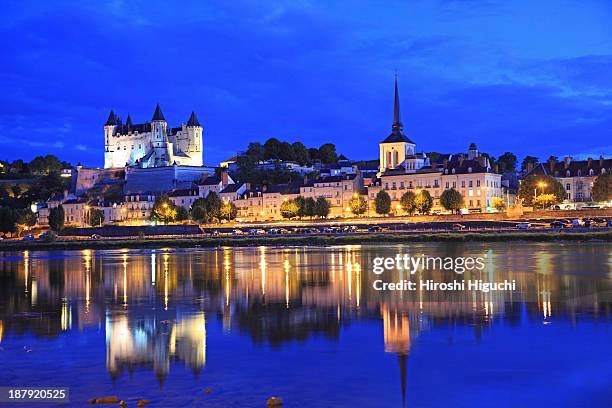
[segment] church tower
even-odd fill
[[[415,153],[416,144],[403,134],[403,126],[401,120],[397,75],[395,79],[394,100],[394,106],[392,130],[391,134],[379,144],[380,148],[379,167],[379,175],[388,169],[393,169],[399,166],[405,161],[408,156],[413,156]]]

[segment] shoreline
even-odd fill
[[[277,246],[296,245],[311,245],[324,246],[328,245],[418,242],[483,242],[518,241],[552,242],[557,241],[612,241],[612,231],[594,232],[562,232],[558,231],[536,232],[518,232],[483,233],[479,232],[454,232],[411,234],[391,233],[370,233],[351,235],[339,235],[319,234],[296,236],[248,236],[165,238],[101,239],[103,240],[61,240],[52,242],[32,241],[22,241],[0,242],[0,251],[31,250],[113,249],[130,248],[129,249],[171,247],[205,247],[209,248],[220,247]]]

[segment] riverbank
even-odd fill
[[[80,240],[59,240],[54,242],[32,241],[8,241],[0,242],[0,251],[23,250],[52,250],[142,248],[179,247],[213,247],[226,246],[230,247],[263,246],[313,245],[320,246],[350,244],[398,243],[409,242],[455,242],[488,241],[495,242],[512,240],[537,241],[583,241],[587,240],[612,241],[612,231],[592,232],[538,231],[531,232],[518,231],[510,232],[487,233],[483,232],[447,232],[410,234],[406,233],[372,233],[339,235],[319,234],[293,236],[289,235],[259,236],[232,236],[210,237],[166,238],[101,239],[97,240],[86,239]]]

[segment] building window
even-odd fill
[[[571,190],[571,185],[572,184],[568,183],[566,185],[566,190],[569,190],[567,191]]]
[[[473,187],[473,183],[472,180],[469,180],[469,187]]]
[[[480,180],[477,180],[476,182],[476,186],[479,187],[480,187],[480,183],[481,185]]]
[[[465,183],[464,179],[461,183],[461,187],[464,188],[465,188]]]

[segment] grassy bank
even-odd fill
[[[612,241],[612,231],[600,232],[579,232],[575,233],[558,231],[526,232],[515,232],[491,233],[431,233],[409,234],[387,233],[348,235],[337,236],[324,234],[308,236],[280,236],[177,238],[168,239],[160,238],[154,238],[107,240],[83,240],[50,242],[26,241],[0,242],[0,251],[21,250],[107,249],[120,248],[196,247],[245,246],[315,245],[319,246],[349,244],[420,242],[440,242],[501,241],[517,240],[530,241],[576,241],[591,240]]]

